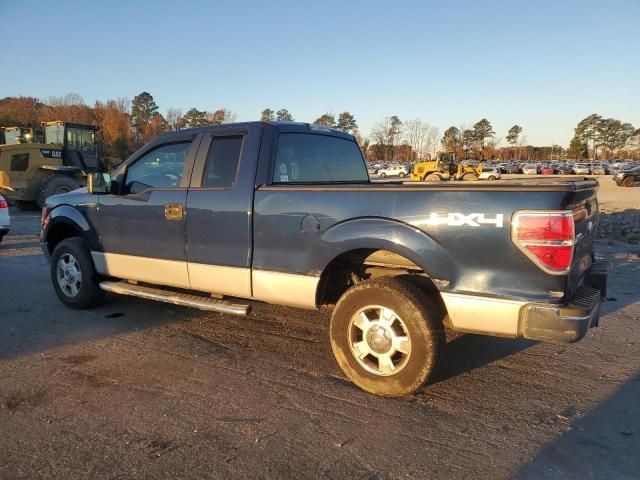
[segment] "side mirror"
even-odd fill
[[[111,189],[111,177],[109,173],[91,173],[87,178],[87,187],[88,193],[93,194],[108,194]]]

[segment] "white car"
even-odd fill
[[[484,167],[482,171],[479,176],[479,180],[496,180],[501,178],[501,172],[499,168],[493,167]]]
[[[377,173],[380,178],[385,178],[389,176],[398,176],[402,178],[406,177],[409,173],[407,167],[398,165],[393,166],[387,166],[389,167],[379,169]]]
[[[6,200],[0,194],[0,244],[4,236],[9,232],[10,226],[10,220],[8,204]]]
[[[577,174],[583,175],[581,174],[588,175],[590,172],[590,165],[588,164],[575,164],[573,168],[573,173],[579,175]]]
[[[522,168],[522,170],[523,174],[534,175],[538,174],[537,166],[534,164],[525,164]]]

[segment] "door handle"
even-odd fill
[[[181,220],[184,215],[184,209],[182,204],[178,203],[171,203],[165,205],[164,209],[165,215],[166,220]]]

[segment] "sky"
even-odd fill
[[[640,57],[639,50],[640,0],[421,1],[249,1],[78,1],[0,0],[0,97],[24,95],[44,99],[72,92],[80,94],[87,103],[119,97],[132,98],[144,90],[152,94],[162,113],[171,107],[212,111],[225,106],[238,114],[238,120],[257,120],[263,108],[288,109],[298,121],[312,121],[325,112],[351,111],[365,136],[384,116],[397,115],[402,120],[420,118],[443,131],[450,126],[471,125],[484,117],[490,120],[503,146],[508,128],[519,123],[529,145],[568,144],[578,121],[594,112],[640,126]]]

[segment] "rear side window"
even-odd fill
[[[15,154],[11,156],[11,163],[10,167],[11,171],[26,171],[28,167],[29,159],[29,153],[23,153],[21,154]]]
[[[364,161],[358,145],[353,141],[336,137],[316,134],[294,133],[283,133],[279,137],[273,176],[273,183],[316,183],[339,182],[368,182],[368,176]]]
[[[217,188],[228,188],[232,187],[236,179],[243,138],[242,136],[230,136],[228,137],[214,137],[208,152],[202,183],[202,187]]]

